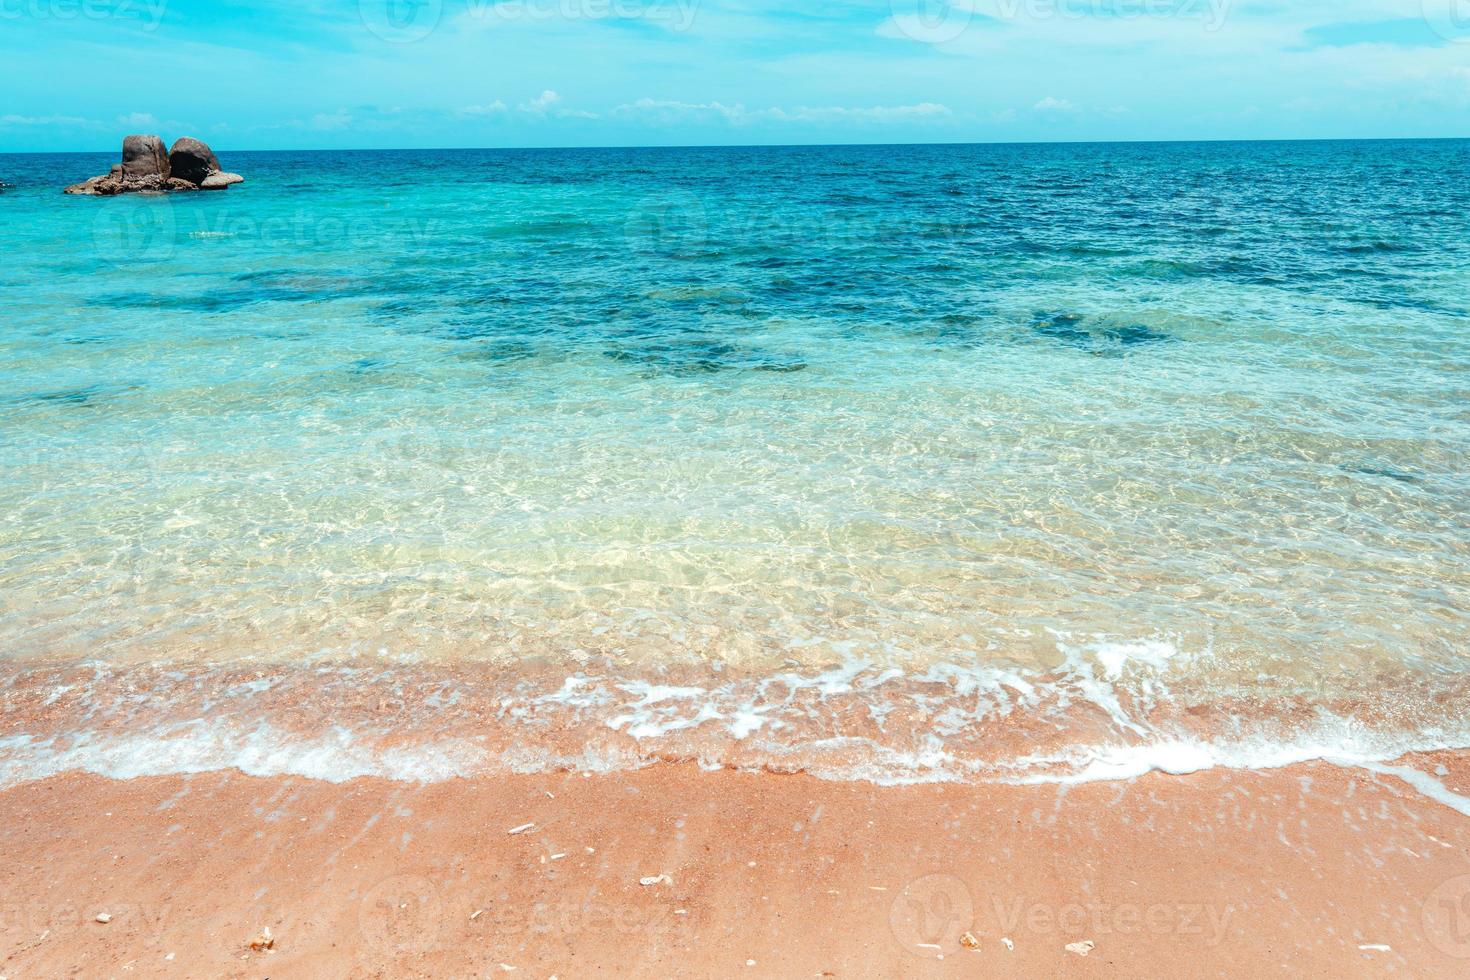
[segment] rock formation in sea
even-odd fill
[[[222,189],[245,179],[237,174],[223,172],[213,151],[202,141],[189,137],[178,139],[170,152],[157,135],[130,135],[124,138],[121,164],[113,166],[110,172],[66,188],[64,193],[93,196],[110,196],[123,193],[206,190]]]
[[[168,154],[168,164],[171,175],[198,184],[210,173],[221,169],[214,153],[204,142],[191,137],[180,137],[173,145]]]
[[[122,153],[122,172],[125,177],[139,179],[159,175],[166,180],[170,177],[169,159],[161,138],[155,135],[131,135],[124,138]]]
[[[218,159],[208,145],[192,137],[182,137],[176,141],[169,152],[168,159],[172,177],[188,181],[203,189],[222,189],[232,184],[243,182],[244,178],[239,175],[222,171]]]

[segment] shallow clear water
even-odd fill
[[[1470,142],[224,154],[249,182],[220,194],[103,200],[61,197],[59,187],[107,169],[106,156],[0,156],[6,261],[0,269],[0,651],[9,659],[16,758],[84,730],[75,718],[39,725],[26,685],[87,664],[99,698],[160,665],[201,681],[255,664],[279,680],[305,664],[370,670],[388,689],[427,672],[477,705],[546,697],[570,675],[601,678],[608,700],[563,708],[628,740],[616,756],[767,765],[838,737],[906,756],[1012,765],[1038,743],[1075,752],[1225,744],[1461,744],[1470,577]],[[207,717],[210,705],[164,699],[127,713],[133,726]],[[355,737],[384,726],[336,698],[318,712]],[[442,703],[388,726],[443,745]],[[282,706],[244,700],[237,721],[281,727]],[[474,746],[490,709],[457,721],[454,738]],[[678,694],[646,700],[674,672]],[[557,759],[576,752],[559,720]]]

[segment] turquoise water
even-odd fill
[[[1019,764],[1038,743],[1082,769],[1111,752],[1231,746],[1347,753],[1462,742],[1470,565],[1470,142],[1431,142],[222,154],[248,182],[224,193],[99,200],[61,197],[60,187],[108,168],[104,155],[0,156],[6,261],[0,269],[0,644],[20,706],[36,678],[97,677],[96,700],[152,670],[232,679],[248,664],[300,698],[300,670],[356,670],[397,691],[408,679],[497,710],[493,726],[577,676],[602,693],[540,726],[563,759],[593,730],[616,733],[620,760],[673,756],[765,765],[835,739],[949,774],[960,744],[965,765]],[[43,725],[21,711],[8,725],[18,765],[93,730],[75,717]],[[288,744],[287,704],[244,699],[231,717]],[[158,707],[125,712],[128,726],[195,720],[209,709],[160,695]],[[321,714],[364,738],[374,719],[321,688]],[[459,760],[471,756],[493,721],[471,712],[453,723]],[[448,736],[428,709],[393,724],[441,747]]]

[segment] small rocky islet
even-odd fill
[[[121,163],[113,166],[110,172],[67,187],[63,193],[90,196],[110,196],[127,193],[209,190],[222,190],[245,179],[240,175],[223,171],[215,154],[203,141],[190,137],[181,137],[169,150],[158,135],[130,135],[124,138]]]

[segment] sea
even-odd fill
[[[880,782],[1069,782],[1314,760],[1375,767],[1413,751],[1470,745],[1470,141],[1293,142],[219,153],[247,182],[222,192],[100,199],[62,196],[61,187],[108,170],[113,153],[0,155],[0,760],[0,785],[78,769],[119,777],[214,770],[417,781],[535,771],[614,772],[669,762]]]

